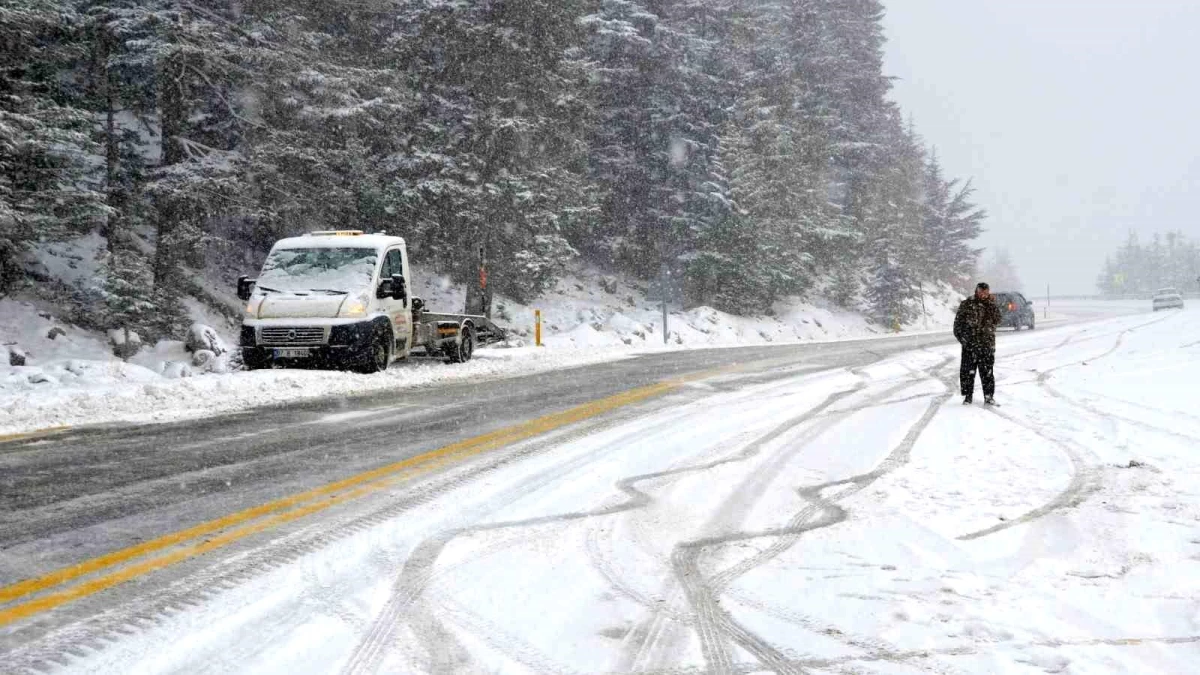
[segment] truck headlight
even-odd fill
[[[346,318],[354,318],[366,316],[369,304],[369,299],[365,294],[354,297],[348,298],[343,304],[341,309],[340,316]]]
[[[263,299],[262,297],[252,297],[244,308],[244,316],[247,318],[257,318]]]

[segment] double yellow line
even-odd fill
[[[381,490],[451,463],[506,446],[664,394],[680,387],[683,379],[639,388],[452,444],[439,449],[304,492],[264,504],[54,571],[46,575],[0,588],[0,610],[0,627],[16,622],[114,587],[131,580],[228,545],[245,538]]]

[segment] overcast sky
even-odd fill
[[[887,0],[888,73],[897,78],[893,95],[940,156],[949,175],[974,178],[977,200],[990,214],[982,244],[1010,248],[1027,294],[1044,295],[1047,282],[1055,293],[1096,293],[1095,282],[1104,260],[1134,230],[1147,239],[1156,231],[1179,229],[1196,241],[1200,236],[1200,82],[1200,0]]]

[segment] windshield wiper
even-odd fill
[[[339,290],[331,289],[324,289],[317,288],[313,289],[308,289],[315,292],[322,292],[335,295],[348,295],[348,291]]]
[[[281,293],[284,292],[277,289],[263,286],[257,286],[256,284],[255,289],[270,293]]]

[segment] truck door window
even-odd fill
[[[403,268],[401,252],[397,248],[387,252],[382,272],[381,277],[385,279],[390,279],[392,275],[403,274]]]

